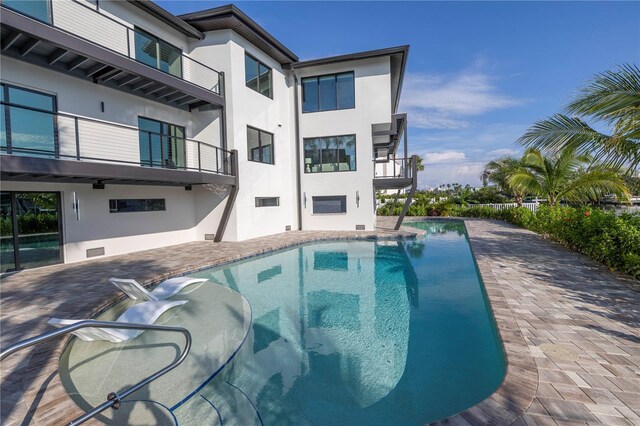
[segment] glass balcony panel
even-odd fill
[[[51,24],[50,0],[3,0],[2,5],[25,15],[46,23]]]

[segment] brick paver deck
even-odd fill
[[[452,424],[640,424],[640,294],[638,282],[610,272],[600,265],[524,230],[500,222],[467,220],[467,228],[504,345],[508,364],[506,377],[498,391],[476,406],[442,422]],[[80,318],[91,316],[120,297],[105,278],[112,275],[134,276],[150,284],[173,275],[308,241],[327,239],[395,237],[397,233],[389,230],[391,221],[384,217],[376,232],[292,232],[236,243],[198,242],[69,265],[60,265],[25,271],[3,278],[0,299],[1,344],[3,348],[12,343],[48,330],[46,320],[51,317]],[[80,411],[67,395],[56,373],[57,364],[64,342],[53,342],[12,356],[2,363],[2,424],[57,424],[69,421]],[[404,227],[400,235],[411,238],[412,232]]]

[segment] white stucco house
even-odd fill
[[[409,47],[403,46],[303,61],[234,5],[175,16],[148,0],[113,1],[109,0],[1,0],[1,99],[0,103],[1,272],[63,262],[67,263],[200,240],[234,241],[298,230],[373,230],[375,223],[375,190],[416,190],[415,164],[407,153],[407,115],[397,112]]]

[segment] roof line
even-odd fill
[[[201,40],[205,38],[204,34],[183,20],[156,4],[150,0],[126,0],[131,4],[135,6],[178,31],[190,37]]]
[[[248,27],[253,31],[263,38],[288,58],[291,62],[295,62],[299,60],[297,56],[283,44],[241,10],[233,4],[223,6],[204,10],[180,15],[177,17],[188,23],[196,23],[199,21],[229,15],[234,15]]]
[[[319,65],[323,65],[341,62],[371,58],[383,56],[388,56],[394,54],[403,54],[404,56],[403,62],[406,63],[406,59],[409,49],[409,45],[403,45],[394,47],[372,50],[322,58],[296,62],[285,66],[285,68],[296,68],[296,69]]]

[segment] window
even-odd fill
[[[51,24],[51,13],[50,0],[32,0],[28,1],[22,0],[3,0],[2,5],[22,14],[26,15],[40,21]]]
[[[268,97],[272,98],[272,70],[264,64],[246,53],[245,58],[245,76],[246,86]]]
[[[269,164],[274,164],[273,134],[254,128],[248,126],[247,129],[248,153],[248,160],[251,161]]]
[[[185,155],[185,128],[179,126],[146,118],[138,117],[139,129],[140,164],[144,166],[170,168],[186,168]]]
[[[148,33],[137,28],[134,30],[135,38],[135,59],[140,62],[163,71],[169,74],[182,78],[182,53],[180,49],[167,43]]]
[[[255,206],[258,207],[275,207],[279,206],[279,197],[256,197],[255,200]]]
[[[165,211],[165,199],[109,199],[109,213],[137,212]]]
[[[346,196],[316,196],[312,197],[313,203],[313,214],[329,214],[346,213]]]
[[[54,96],[30,90],[2,84],[0,88],[0,100],[2,104],[0,108],[0,150],[9,154],[18,155],[57,157],[56,105],[56,100]]]
[[[341,136],[314,138],[304,138],[304,167],[305,173],[337,172],[340,171],[356,171],[356,142],[355,135],[345,135]]]
[[[302,80],[303,112],[313,112],[355,108],[355,102],[354,72],[347,72],[338,74],[304,78]]]

